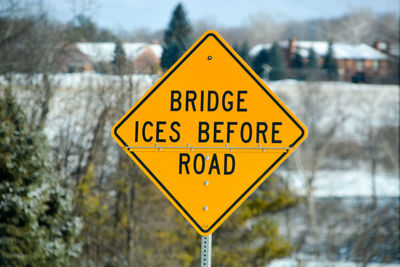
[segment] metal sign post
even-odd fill
[[[211,263],[212,245],[212,234],[210,235],[201,237],[201,267],[211,267]]]

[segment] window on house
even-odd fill
[[[358,60],[357,62],[356,60],[356,68],[357,72],[361,72],[364,71],[364,62],[362,60]]]
[[[375,73],[379,71],[379,61],[375,60],[374,62],[373,60],[372,67],[372,68]]]

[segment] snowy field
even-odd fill
[[[98,89],[100,88],[107,87],[111,88],[119,85],[120,82],[127,83],[131,79],[136,84],[137,84],[140,90],[145,90],[150,88],[151,86],[159,77],[155,75],[145,75],[139,74],[119,76],[115,75],[106,75],[98,73],[90,72],[85,72],[83,73],[66,73],[50,75],[50,80],[53,85],[54,86],[61,89],[79,90],[83,88],[94,88]],[[13,77],[13,82],[17,85],[23,85],[28,82],[34,84],[40,83],[42,79],[42,74],[34,74],[29,81],[26,80],[26,75],[20,74],[15,74]],[[8,85],[8,82],[5,77],[0,75],[0,84]]]
[[[293,80],[280,80],[282,81],[266,82],[267,84],[284,102],[301,119],[303,107],[300,105],[305,97],[304,92],[313,92],[317,98],[321,101],[321,105],[325,106],[324,115],[330,119],[336,116],[343,115],[346,119],[343,126],[337,134],[345,138],[353,138],[357,139],[361,138],[359,131],[367,126],[399,125],[399,85],[357,84],[343,82],[317,82],[309,83]]]
[[[321,99],[322,111],[320,115],[323,123],[332,120],[337,114],[346,118],[335,134],[336,141],[346,141],[351,140],[361,145],[366,140],[368,127],[390,126],[399,128],[399,85],[356,84],[341,82],[322,82],[308,83],[292,80],[281,80],[283,81],[267,82],[268,86],[281,97],[288,107],[303,120],[302,116],[307,116],[307,110],[301,102],[304,97],[304,93],[314,92],[317,98]],[[346,166],[346,162],[340,162],[337,169],[319,170],[316,177],[314,194],[316,198],[333,197],[370,197],[372,193],[372,181],[368,166],[364,163],[356,167]],[[378,197],[400,197],[400,181],[398,171],[386,171],[381,168],[376,172],[376,193]],[[299,172],[291,172],[288,178],[293,189],[300,195],[305,195],[305,180]],[[389,145],[396,144],[395,140],[385,140]],[[285,171],[280,172],[278,167],[277,172],[283,176],[288,175]]]
[[[370,177],[370,173],[363,169],[351,169],[349,170],[339,170],[335,171],[329,170],[325,170],[319,171],[316,178],[314,196],[318,198],[335,197],[349,198],[358,197],[372,197],[372,181]],[[398,173],[389,173],[381,172],[376,175],[376,193],[378,197],[400,197],[400,181],[398,177]],[[298,172],[291,172],[289,180],[292,188],[296,193],[302,196],[306,195],[304,180]],[[280,172],[278,167],[277,173],[283,176],[288,174],[284,171]]]

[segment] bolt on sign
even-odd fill
[[[224,40],[216,31],[207,31],[113,127],[112,135],[117,142],[158,188],[201,235],[206,236],[212,234],[230,215],[298,146],[306,138],[307,132],[306,128],[302,123]]]

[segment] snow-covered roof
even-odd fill
[[[345,59],[368,60],[384,60],[388,57],[383,53],[366,44],[361,44],[355,45],[343,43],[334,43],[333,48],[336,59]],[[308,57],[309,48],[313,48],[318,57],[323,57],[327,52],[329,44],[328,42],[318,41],[294,41],[295,46],[302,57]],[[269,49],[272,45],[269,43],[265,44],[259,44],[255,46],[250,50],[249,54],[253,56],[257,55],[262,49]],[[289,42],[287,40],[277,43],[283,48],[287,48]]]
[[[86,43],[79,42],[81,43],[75,43],[80,51],[87,56],[94,62],[98,62],[102,61],[109,62],[113,60],[114,54],[115,43],[110,42],[96,43]],[[127,59],[134,61],[144,52],[148,46],[156,56],[160,59],[162,52],[162,46],[158,44],[151,44],[138,42],[136,43],[123,43],[123,48],[125,52]]]
[[[249,54],[249,55],[253,57],[260,53],[261,50],[266,49],[264,50],[269,50],[272,46],[272,44],[271,43],[268,43],[264,44],[258,44],[254,46],[254,47],[250,49]]]

